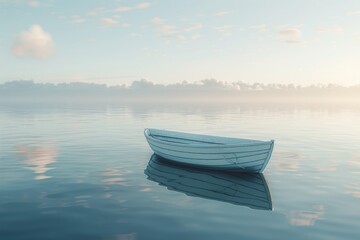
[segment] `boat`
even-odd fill
[[[147,141],[154,153],[168,160],[181,164],[190,165],[194,167],[231,171],[248,172],[263,172],[268,163],[272,153],[274,145],[274,140],[266,141],[232,138],[196,134],[147,128],[143,131]]]
[[[253,209],[264,210],[273,210],[270,191],[263,173],[241,173],[199,169],[184,166],[180,166],[167,161],[155,154],[153,154],[144,173],[147,175],[148,179],[166,187],[170,190],[180,192],[192,197],[199,197],[248,207]]]

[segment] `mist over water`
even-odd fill
[[[0,239],[185,239],[240,239],[358,239],[360,218],[357,212],[360,199],[360,152],[358,148],[360,129],[357,125],[360,120],[360,107],[355,104],[318,104],[220,103],[216,104],[194,103],[98,103],[50,102],[0,103]],[[192,187],[190,195],[188,189],[174,189],[164,181],[146,173],[152,153],[143,136],[143,129],[148,127],[259,140],[275,139],[274,153],[264,173],[264,178],[270,193],[272,210],[255,209],[245,204],[235,204],[231,201],[221,200],[208,196]],[[188,170],[156,165],[157,175],[160,170],[172,175],[181,173],[187,184],[191,184],[190,177],[197,178],[196,174]],[[244,180],[225,177],[224,188],[230,178],[237,184],[244,184]]]
[[[154,102],[158,103],[167,102],[190,103],[196,102],[201,103],[205,103],[209,102],[214,103],[219,102],[236,103],[240,102],[245,103],[249,102],[254,103],[286,103],[290,102],[297,103],[319,103],[323,102],[330,103],[354,103],[359,104],[360,100],[360,85],[344,86],[332,84],[317,84],[305,86],[290,84],[272,84],[256,83],[250,84],[239,81],[230,83],[213,79],[207,79],[191,83],[185,81],[180,83],[170,84],[159,84],[143,79],[134,81],[129,85],[108,86],[103,84],[75,82],[71,83],[60,83],[56,84],[46,83],[36,83],[30,80],[12,81],[0,84],[0,100],[3,102],[34,102],[41,103],[45,101],[60,102],[91,102],[96,103],[100,102],[115,103]]]

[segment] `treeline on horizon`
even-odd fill
[[[63,99],[94,100],[129,100],[133,101],[152,100],[190,100],[209,101],[232,100],[258,101],[269,100],[279,101],[290,100],[360,100],[360,85],[356,85],[347,87],[334,84],[321,84],[305,86],[290,84],[273,84],[236,82],[230,83],[219,81],[215,79],[207,79],[192,83],[185,82],[170,84],[157,84],[144,79],[134,81],[129,85],[108,86],[104,84],[76,82],[68,83],[36,83],[31,80],[22,80],[6,82],[0,85],[0,99],[9,101],[14,100],[33,100],[54,99],[59,100]]]

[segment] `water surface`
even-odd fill
[[[319,239],[357,239],[360,235],[360,127],[360,108],[356,106],[334,106],[320,105],[276,106],[259,104],[251,106],[231,104],[208,105],[180,104],[171,105],[157,104],[81,104],[77,105],[57,104],[2,104],[0,108],[0,239]],[[159,166],[161,171],[170,171],[177,180],[176,185],[172,185],[168,175],[149,176],[146,172],[152,153],[143,136],[143,131],[145,127],[159,128],[215,135],[260,139],[276,139],[274,153],[263,175],[271,198],[271,206],[266,209],[251,207],[253,197],[244,205],[227,199],[239,186],[256,183],[260,178],[235,178],[224,176],[222,182],[206,180],[202,190],[198,190],[199,178],[203,179],[204,174]],[[210,197],[208,189],[216,185],[217,195]],[[229,179],[236,182],[229,187]]]

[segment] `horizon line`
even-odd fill
[[[107,88],[118,87],[125,89],[132,89],[140,87],[145,87],[149,88],[156,87],[181,87],[190,86],[205,87],[210,86],[214,88],[235,88],[232,90],[242,90],[240,89],[235,89],[236,87],[241,85],[243,86],[263,88],[268,88],[275,91],[277,87],[280,90],[284,88],[287,89],[292,88],[296,89],[315,88],[321,89],[326,88],[355,88],[360,87],[360,83],[350,85],[334,83],[317,83],[302,85],[304,84],[288,83],[284,83],[274,82],[270,83],[258,82],[232,81],[233,82],[218,80],[214,78],[208,78],[200,80],[190,82],[185,80],[180,82],[170,83],[159,83],[148,80],[144,78],[138,80],[134,80],[129,84],[123,83],[115,84],[111,84],[94,82],[84,81],[74,81],[52,82],[36,81],[32,79],[27,79],[11,80],[0,83],[0,86],[16,84],[23,85],[29,84],[38,85],[51,85],[55,86],[79,84],[78,85],[106,86]],[[253,89],[256,90],[267,90],[265,89]]]

